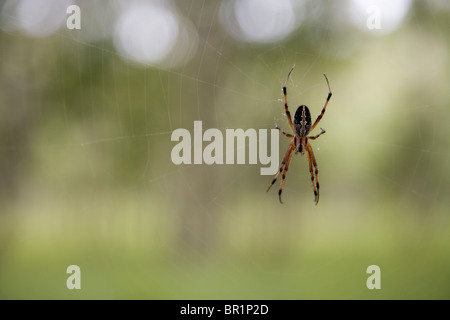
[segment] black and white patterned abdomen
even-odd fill
[[[305,137],[309,134],[311,126],[311,115],[309,110],[307,106],[303,105],[302,105],[297,108],[297,109],[295,113],[293,121],[294,127],[294,129],[297,135],[301,137]]]

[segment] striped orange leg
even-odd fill
[[[289,146],[287,151],[284,157],[278,172],[272,181],[266,192],[268,192],[283,171],[285,165],[288,158],[291,154],[292,152],[295,148],[292,142]]]
[[[320,114],[317,118],[313,125],[311,126],[310,131],[312,131],[316,126],[322,118],[325,112],[327,106],[332,95],[332,93],[330,87],[329,82],[325,74],[324,75],[328,86],[329,92],[329,93],[327,97],[326,101],[322,110]]]
[[[307,146],[307,155],[308,153],[310,159],[309,162],[309,166],[311,175],[311,179],[313,184],[316,205],[318,204],[319,198],[319,188],[318,173],[318,169],[316,159],[310,143],[308,141]],[[312,165],[314,167],[315,185],[313,176]]]
[[[293,71],[294,67],[292,67],[288,74],[288,75],[283,86],[283,91],[285,103],[285,112],[289,122],[291,129],[295,132],[292,120],[291,115],[288,108],[287,95],[287,91],[286,86],[291,73]]]
[[[317,205],[319,198],[319,192],[317,188],[316,187],[315,178],[313,170],[312,157],[311,151],[309,143],[308,143],[306,147],[306,152],[308,161],[310,176],[311,176],[311,180],[314,192],[315,200],[316,205]]]
[[[315,136],[309,136],[308,139],[314,140],[318,138],[320,136],[326,132],[325,130],[321,128],[321,132]]]
[[[291,151],[289,155],[283,172],[282,179],[280,184],[280,188],[278,193],[279,197],[280,204],[281,202],[282,204],[281,195],[282,191],[286,176],[287,171],[288,171],[291,160],[294,153],[295,148],[291,148]]]
[[[279,128],[277,124],[275,124],[276,129],[277,129],[283,134],[289,138],[293,138],[294,136],[291,134],[287,133],[280,128]]]

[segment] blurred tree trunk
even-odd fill
[[[178,242],[180,250],[184,253],[199,256],[204,256],[215,250],[219,220],[219,213],[214,198],[218,189],[218,178],[214,168],[204,164],[200,165],[191,164],[188,168],[182,169],[182,181],[178,185],[179,202],[177,207],[178,223]],[[191,6],[191,8],[184,8],[183,12],[190,12],[191,14],[188,18],[196,24],[200,39],[196,55],[189,63],[189,74],[198,74],[198,80],[193,83],[186,84],[183,93],[191,98],[184,100],[184,95],[180,97],[182,108],[181,112],[183,116],[182,127],[187,128],[191,133],[193,146],[193,127],[195,119],[202,121],[204,131],[209,128],[216,127],[214,102],[215,96],[213,86],[216,80],[216,70],[220,57],[209,45],[220,47],[223,36],[215,37],[220,31],[217,24],[218,3],[213,2],[178,3],[182,6]],[[202,143],[204,147],[208,143]]]
[[[39,109],[41,89],[40,84],[35,81],[36,65],[36,51],[26,47],[26,42],[19,38],[9,39],[10,35],[2,34],[0,56],[0,67],[2,71],[0,75],[0,146],[0,197],[3,201],[10,200],[17,196],[20,186],[20,176],[25,173],[25,166],[30,156],[30,135],[36,122],[37,113]]]
[[[34,75],[38,72],[37,53],[29,48],[27,40],[0,32],[0,71],[0,196],[0,215],[2,216],[3,226],[0,236],[0,264],[1,264],[17,234],[17,219],[8,216],[14,215],[17,210],[16,206],[24,179],[27,174],[27,166],[31,159],[30,139],[34,126],[37,122],[39,106],[41,99],[41,84],[36,82]]]

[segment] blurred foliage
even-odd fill
[[[450,187],[449,133],[449,11],[434,11],[417,0],[404,24],[393,33],[376,37],[348,26],[341,29],[334,25],[337,9],[319,5],[320,19],[309,19],[287,39],[277,44],[255,45],[236,42],[223,31],[217,19],[218,1],[205,2],[177,2],[178,9],[192,20],[199,32],[199,49],[190,62],[172,69],[138,65],[116,54],[108,38],[92,43],[73,40],[67,31],[36,40],[15,32],[0,31],[0,298],[68,298],[223,299],[379,299],[450,298],[450,231],[448,191]],[[322,73],[328,76],[334,96],[320,125],[328,132],[313,143],[320,171],[321,195],[319,206],[314,205],[305,156],[295,155],[286,180],[283,205],[279,204],[276,191],[264,192],[273,177],[259,175],[259,165],[173,165],[170,159],[172,130],[181,127],[193,131],[193,120],[203,120],[203,128],[273,128],[274,121],[287,130],[280,87],[293,64],[295,69],[287,88],[291,113],[299,104],[308,104],[314,117],[318,115],[328,92]],[[66,268],[75,263],[82,269],[82,290],[72,292],[66,288]],[[382,269],[381,291],[366,289],[366,268],[374,263]],[[280,157],[290,142],[280,135]]]

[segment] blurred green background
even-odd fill
[[[66,1],[2,0],[0,9],[0,299],[450,299],[450,156],[449,95],[450,6],[444,1],[338,1],[196,1]],[[290,129],[284,114],[281,88],[291,66],[296,65],[287,88],[291,113],[301,104],[308,105],[314,118],[319,114],[328,92],[323,76],[326,72],[334,95],[320,124],[327,132],[312,144],[318,162],[321,193],[319,205],[315,204],[305,155],[295,154],[285,184],[282,204],[278,203],[277,184],[266,194],[272,176],[260,176],[260,165],[173,165],[171,132],[179,127],[192,131],[194,119],[203,121],[203,128],[273,129],[275,121],[285,130]],[[73,264],[81,267],[81,290],[68,290],[66,268]],[[381,290],[368,290],[366,267],[377,264],[381,270]],[[68,29],[66,8],[75,3],[81,10],[81,29]],[[290,142],[280,134],[280,158]],[[380,29],[370,29],[378,14]]]

